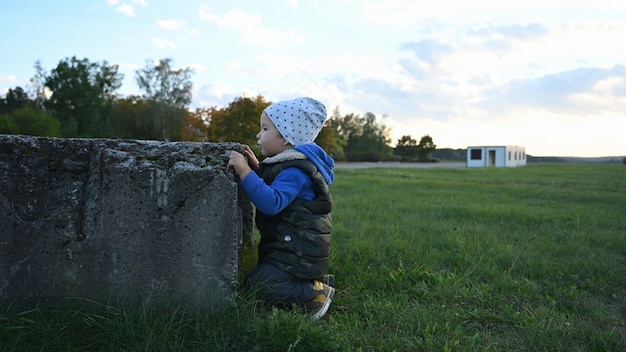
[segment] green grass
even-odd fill
[[[328,315],[316,323],[299,313],[269,308],[245,295],[238,298],[237,306],[212,314],[188,312],[178,306],[166,311],[149,308],[70,310],[59,312],[43,307],[20,313],[0,314],[0,350],[5,351],[423,351],[626,351],[626,168],[622,165],[555,164],[509,169],[394,169],[336,170],[336,183],[331,186],[334,200],[333,244],[330,269],[335,275],[338,293]],[[254,249],[242,250],[241,276],[251,269],[254,262]]]

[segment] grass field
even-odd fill
[[[424,351],[625,351],[626,343],[626,165],[553,164],[535,165],[512,169],[339,169],[331,189],[334,199],[334,235],[330,269],[336,276],[337,296],[326,317],[315,323],[298,312],[268,308],[246,295],[239,297],[237,306],[214,314],[191,314],[175,307],[165,312],[146,307],[139,309],[54,312],[43,306],[28,312],[0,315],[0,351]],[[241,275],[252,269],[254,261],[254,248],[242,251]]]

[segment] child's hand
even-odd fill
[[[245,157],[240,153],[236,151],[231,151],[228,162],[227,166],[233,168],[241,180],[242,180],[252,171]],[[258,166],[258,161],[257,164]]]
[[[259,162],[256,156],[252,150],[248,145],[244,145],[244,153],[243,155],[247,158],[248,162],[248,164],[252,170],[257,170],[259,167]]]

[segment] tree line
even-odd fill
[[[175,69],[171,59],[162,59],[157,62],[147,61],[145,67],[135,71],[135,80],[142,93],[123,97],[117,93],[125,76],[119,72],[119,67],[106,61],[97,62],[73,57],[62,59],[55,68],[48,72],[37,61],[34,66],[35,73],[27,90],[19,86],[8,90],[4,97],[0,97],[0,133],[33,135],[55,137],[144,139],[172,141],[222,142],[235,141],[255,147],[260,113],[271,103],[262,96],[250,97],[237,97],[225,107],[198,108],[194,111],[189,109],[192,97],[192,68]],[[423,136],[419,142],[407,134],[398,140],[395,148],[391,147],[390,129],[372,113],[361,115],[351,113],[343,116],[337,107],[315,141],[337,160],[365,161],[403,160],[410,161],[430,161],[436,146],[429,135]]]

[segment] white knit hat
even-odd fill
[[[271,105],[264,110],[286,141],[295,146],[314,142],[315,139],[323,127],[327,117],[326,108],[322,103],[314,99],[306,97],[296,99],[278,102]]]

